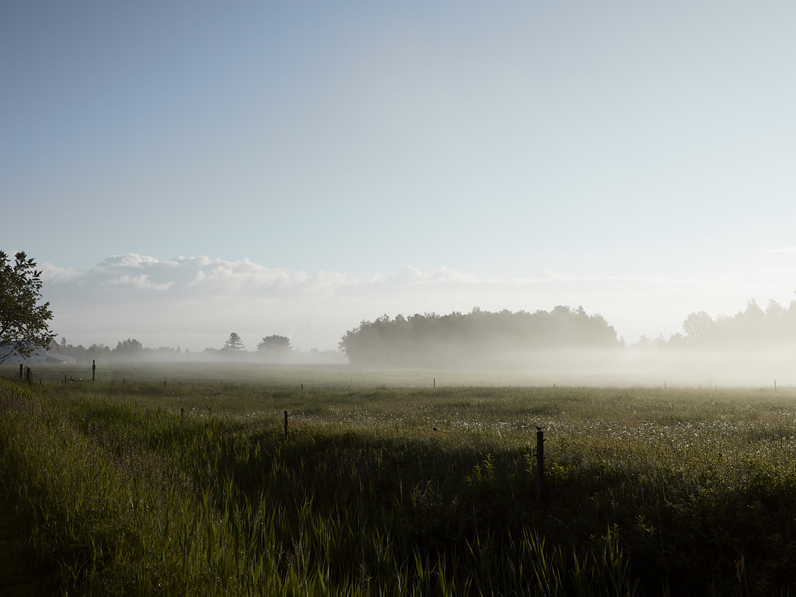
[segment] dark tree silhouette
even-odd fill
[[[468,314],[455,312],[448,315],[418,314],[407,317],[399,315],[392,320],[387,314],[371,322],[365,320],[355,329],[348,331],[339,344],[352,364],[398,366],[457,366],[499,359],[501,355],[514,354],[524,351],[557,348],[599,348],[618,347],[622,345],[614,329],[599,315],[588,316],[581,307],[575,310],[560,305],[550,312],[538,311],[534,313],[502,311],[493,313],[476,308]]]
[[[118,342],[116,348],[111,351],[114,357],[122,359],[134,359],[139,358],[143,355],[144,349],[142,343],[135,339],[129,339]]]
[[[224,346],[222,350],[232,353],[242,352],[245,348],[245,347],[240,336],[236,333],[232,332],[229,337]]]
[[[288,352],[292,350],[289,339],[286,336],[272,335],[263,338],[261,342],[257,346],[257,350],[261,352]]]
[[[23,252],[15,253],[15,262],[12,266],[6,253],[0,251],[0,364],[16,353],[24,357],[30,357],[37,348],[46,349],[55,336],[49,328],[48,322],[52,317],[48,302],[41,305],[36,305],[41,297],[41,271],[36,270],[36,263]]]

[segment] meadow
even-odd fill
[[[796,392],[791,388],[647,388],[460,385],[425,372],[354,372],[347,368],[275,367],[201,364],[98,366],[95,383],[86,368],[40,367],[31,387],[11,381],[15,368],[0,367],[0,486],[3,499],[29,531],[15,548],[15,569],[46,579],[64,595],[788,595],[796,580]],[[547,500],[536,499],[536,427],[545,432]],[[25,586],[0,573],[0,593]]]

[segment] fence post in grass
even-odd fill
[[[284,439],[287,440],[288,438],[288,411],[284,411]]]
[[[92,384],[95,380],[96,362],[94,359],[92,362]]]
[[[536,454],[537,464],[537,473],[536,477],[537,493],[537,500],[544,503],[547,499],[547,494],[544,477],[544,440],[542,427],[537,427],[537,450]]]
[[[20,382],[23,378],[23,365],[24,364],[20,363],[19,370],[19,376]]]
[[[436,386],[436,380],[437,379],[433,378],[433,386],[434,390]]]
[[[64,380],[63,382],[65,386],[67,382],[67,375],[64,375]]]
[[[25,379],[28,384],[28,385],[32,385],[32,371],[30,367],[26,367],[25,373],[26,377]]]
[[[303,392],[304,386],[303,382],[300,387],[301,391],[302,392]]]
[[[164,381],[164,389],[166,387],[166,383],[168,382]]]

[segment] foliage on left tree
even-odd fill
[[[41,271],[36,269],[36,263],[23,252],[16,253],[13,265],[6,252],[0,251],[0,364],[16,353],[26,358],[31,356],[37,348],[47,348],[55,335],[49,328],[48,322],[52,319],[52,312],[49,308],[49,301],[37,306],[41,296]]]

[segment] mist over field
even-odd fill
[[[786,308],[771,300],[764,311],[753,301],[732,317],[722,316],[715,320],[703,311],[691,313],[682,323],[682,332],[651,340],[645,336],[629,345],[602,315],[560,305],[549,311],[487,311],[479,308],[446,314],[383,315],[345,331],[336,348],[329,350],[297,350],[286,335],[268,335],[249,345],[235,332],[217,338],[214,345],[199,351],[165,346],[154,349],[131,337],[113,344],[74,345],[63,338],[51,346],[50,353],[74,358],[80,364],[96,360],[113,364],[232,363],[260,366],[317,367],[351,371],[352,378],[360,372],[372,382],[427,385],[430,378],[444,385],[504,385],[693,386],[708,388],[733,386],[782,387],[796,383],[796,301]]]
[[[626,348],[616,349],[553,349],[534,351],[497,351],[486,358],[463,358],[440,365],[438,360],[418,361],[411,367],[385,363],[378,366],[352,365],[342,353],[329,351],[299,352],[273,357],[249,353],[232,356],[202,351],[177,354],[173,349],[154,349],[138,356],[113,356],[99,352],[87,352],[85,360],[79,361],[89,372],[92,358],[111,364],[165,365],[194,364],[222,365],[226,363],[260,367],[266,372],[281,367],[297,367],[307,370],[306,376],[321,380],[333,380],[335,384],[352,379],[367,379],[368,384],[428,386],[435,380],[438,386],[484,385],[489,386],[515,385],[566,386],[629,386],[726,388],[732,386],[761,387],[776,387],[796,386],[796,349],[744,351],[694,350],[673,351]]]
[[[488,385],[498,385],[504,381],[509,384],[539,385],[634,386],[647,386],[675,388],[680,386],[708,388],[738,386],[755,387],[796,386],[796,350],[750,351],[746,352],[690,350],[686,351],[652,351],[629,348],[617,351],[557,350],[534,353],[517,353],[506,355],[501,367],[496,367],[481,377]]]

